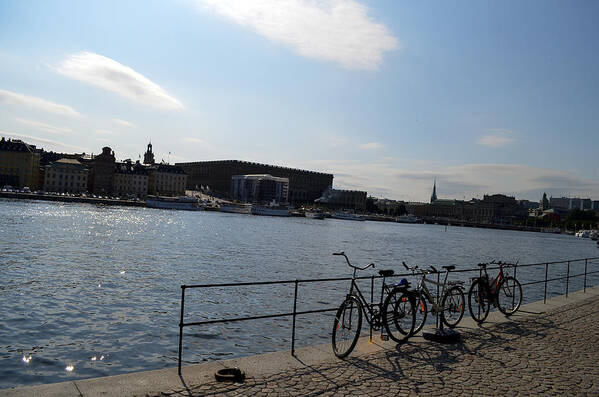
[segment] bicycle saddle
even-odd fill
[[[379,270],[378,274],[384,277],[387,277],[395,275],[394,274],[394,270],[390,269],[386,270]]]
[[[442,268],[446,269],[448,271],[454,270],[455,268],[455,266],[453,265],[448,265],[446,266],[442,266]]]
[[[479,263],[478,266],[482,268],[486,268],[487,264],[485,263]]]

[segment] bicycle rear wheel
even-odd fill
[[[465,301],[463,292],[461,287],[455,286],[446,291],[442,299],[442,306],[441,319],[447,327],[454,328],[459,323],[463,316],[464,312]]]
[[[520,307],[522,300],[522,289],[518,280],[511,276],[503,278],[498,287],[497,294],[497,307],[504,315],[509,316],[516,312]]]
[[[479,324],[483,322],[487,317],[490,309],[490,305],[488,289],[484,281],[480,279],[475,279],[471,285],[468,294],[468,304],[471,317]]]
[[[413,334],[415,322],[414,297],[404,289],[396,288],[390,292],[385,300],[383,307],[383,323],[387,332],[391,339],[398,343],[403,341]]]
[[[344,358],[349,355],[356,345],[360,333],[362,321],[362,308],[359,300],[352,296],[350,296],[342,303],[337,311],[334,322],[332,333],[332,345],[334,354],[339,358]]]

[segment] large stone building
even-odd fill
[[[259,175],[236,175],[232,177],[230,198],[244,202],[270,202],[274,200],[279,203],[286,203],[288,200],[288,190],[289,182],[288,178],[275,177],[267,174]]]
[[[175,196],[184,195],[187,181],[187,176],[183,168],[179,166],[162,163],[158,164],[155,164],[148,167],[149,178],[148,183],[148,191],[150,195],[171,196]]]
[[[131,160],[127,160],[121,163],[116,163],[116,168],[114,178],[114,194],[123,197],[128,197],[145,198],[148,193],[148,189],[149,175],[148,168],[139,163],[139,161],[133,164]]]
[[[224,160],[222,161],[206,161],[175,164],[182,167],[188,175],[187,184],[187,189],[195,189],[201,186],[207,186],[214,192],[223,196],[229,196],[231,189],[231,183],[233,175],[262,174],[269,174],[276,177],[289,178],[288,200],[293,203],[311,202],[320,197],[325,190],[333,184],[333,175],[331,174],[310,171],[276,166],[237,160]]]
[[[102,195],[113,195],[114,180],[116,161],[114,151],[112,151],[110,147],[104,147],[101,154],[94,157],[90,164],[91,167],[89,179],[89,189],[93,194]]]
[[[19,188],[28,187],[32,190],[36,190],[40,187],[39,178],[40,156],[40,151],[33,145],[27,144],[20,140],[14,140],[2,138],[0,141],[0,187],[7,185]]]
[[[88,184],[88,172],[87,168],[75,159],[62,158],[45,166],[44,190],[50,192],[54,192],[83,193],[87,192]]]

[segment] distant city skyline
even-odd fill
[[[317,2],[296,0],[282,1],[193,0],[133,2],[75,2],[51,0],[34,4],[8,0],[0,4],[0,136],[17,138],[52,151],[97,153],[109,145],[120,159],[138,159],[150,140],[157,158],[177,162],[234,159],[333,173],[335,188],[365,190],[372,196],[408,201],[429,201],[435,178],[438,198],[465,199],[498,193],[539,202],[544,192],[553,197],[599,198],[599,167],[596,160],[599,143],[599,55],[596,50],[598,3],[591,1],[574,2],[428,3],[339,0]]]

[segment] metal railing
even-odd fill
[[[183,332],[184,327],[236,322],[263,319],[269,319],[287,317],[292,317],[291,355],[295,355],[296,325],[296,318],[300,315],[315,314],[336,311],[339,307],[297,311],[298,285],[306,283],[321,283],[345,281],[350,281],[353,277],[342,277],[340,278],[304,279],[255,282],[223,283],[209,284],[181,285],[181,304],[179,328],[178,359],[178,374],[181,375]],[[185,292],[189,289],[222,288],[249,286],[263,286],[266,285],[294,285],[293,310],[288,312],[241,317],[199,321],[184,323],[185,310]],[[548,288],[548,283],[566,279],[565,294],[568,298],[570,279],[584,276],[583,291],[586,292],[588,275],[597,274],[599,270],[588,271],[589,264],[595,264],[591,261],[599,260],[599,256],[591,258],[575,259],[560,261],[513,265],[514,277],[518,268],[537,267],[545,266],[545,275],[544,279],[521,283],[522,287],[544,283],[544,295],[543,300],[546,304]],[[559,264],[567,264],[566,276],[549,278],[549,266]],[[372,276],[355,277],[356,280],[370,280],[370,305],[376,305],[373,301],[374,295],[374,280],[384,278],[380,276]],[[584,273],[570,275],[570,268],[572,263],[584,262]],[[450,273],[462,273],[473,272],[480,273],[480,267],[470,269],[454,270]],[[401,277],[412,277],[413,273],[401,273],[386,278]],[[499,270],[499,266],[490,266],[486,270]],[[370,329],[370,338],[372,339],[373,328],[371,324]]]

